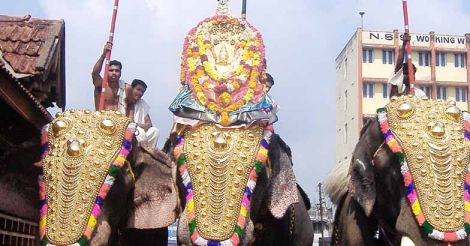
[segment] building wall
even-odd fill
[[[465,68],[457,67],[455,67],[455,60],[454,53],[446,53],[447,55],[447,65],[444,67],[436,67],[436,81],[451,81],[460,82],[464,84],[467,82],[467,72]]]
[[[432,71],[431,66],[419,66],[419,53],[420,52],[414,51],[412,53],[412,60],[415,65],[417,68],[417,70],[415,76],[415,80],[420,81],[432,81]],[[427,50],[426,50],[424,51],[431,52]],[[393,69],[390,71],[393,71],[394,67]]]
[[[383,96],[383,86],[388,84],[384,83],[387,81],[381,82],[371,82],[364,80],[363,83],[372,83],[374,86],[374,97],[372,98],[362,98],[363,102],[363,114],[366,115],[371,115],[376,114],[376,109],[385,106],[388,102],[388,95],[386,99]],[[388,86],[387,88],[387,92],[389,90]]]
[[[382,61],[382,50],[390,50],[388,49],[380,49],[374,48],[373,51],[373,63],[363,63],[362,66],[362,74],[364,78],[385,78],[389,76],[391,76],[390,75],[394,69],[394,64],[383,64]]]
[[[349,162],[349,153],[351,153],[358,138],[358,121],[359,109],[357,106],[359,103],[359,83],[358,78],[359,76],[357,67],[359,54],[358,43],[358,36],[355,34],[349,41],[341,54],[336,60],[336,68],[337,72],[336,77],[337,88],[336,95],[336,147],[336,162]]]

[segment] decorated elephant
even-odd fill
[[[134,137],[134,125],[122,114],[112,111],[96,112],[73,110],[60,113],[43,131],[41,142],[31,142],[26,148],[32,151],[27,160],[21,160],[22,166],[13,166],[21,156],[11,155],[16,157],[7,162],[0,176],[2,194],[7,194],[4,207],[15,214],[22,214],[33,220],[39,219],[39,237],[43,245],[113,245],[124,243],[139,234],[138,229],[146,229],[165,228],[175,221],[178,211],[178,198],[175,180],[176,168],[170,158],[159,150],[137,143]],[[40,209],[38,209],[38,197],[40,197]],[[167,234],[161,237],[166,242]],[[40,148],[42,144],[42,162]]]
[[[277,121],[277,105],[267,93],[266,82],[267,78],[263,39],[258,31],[244,19],[234,17],[230,15],[226,1],[219,1],[217,15],[204,20],[191,30],[186,37],[183,48],[181,72],[181,90],[169,108],[174,115],[174,124],[172,132],[164,150],[173,155],[178,168],[177,182],[180,191],[182,211],[178,226],[178,241],[180,245],[313,245],[313,228],[307,213],[306,203],[299,190],[293,173],[290,149],[273,129],[273,123]]]
[[[332,195],[336,198],[340,197],[334,225],[333,245],[468,245],[470,229],[469,202],[470,177],[467,170],[469,166],[469,147],[470,116],[469,112],[461,112],[454,102],[436,101],[408,96],[393,97],[387,106],[377,111],[377,119],[368,121],[362,129],[359,141],[353,153],[349,173],[349,182],[346,190]],[[333,179],[340,180],[347,177],[337,177],[330,180],[330,187],[335,187]]]

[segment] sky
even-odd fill
[[[259,0],[247,2],[247,20],[260,31],[264,39],[269,72],[275,78],[275,85],[270,92],[281,107],[275,129],[292,149],[295,173],[299,183],[308,193],[313,204],[318,202],[318,183],[323,181],[335,163],[335,65],[335,59],[349,39],[361,24],[359,12],[364,10],[364,30],[380,31],[403,30],[402,4],[400,0]],[[217,2],[213,0],[120,0],[112,57],[123,62],[122,79],[130,81],[135,78],[143,79],[149,86],[144,98],[152,107],[150,114],[153,122],[160,130],[159,146],[163,145],[172,124],[172,115],[167,108],[176,95],[179,83],[179,67],[183,41],[188,31],[204,18],[214,15]],[[22,16],[29,14],[36,18],[63,19],[66,24],[66,57],[67,109],[94,109],[91,70],[102,51],[109,31],[113,0],[2,0],[1,15]],[[462,35],[470,32],[470,2],[466,0],[408,0],[411,32]],[[233,15],[240,15],[241,0],[231,0],[231,7]]]

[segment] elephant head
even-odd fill
[[[40,225],[44,227],[52,226],[44,215],[49,210],[58,208],[43,205],[69,196],[62,197],[53,192],[61,183],[48,187],[43,180],[67,180],[75,177],[69,173],[79,169],[86,177],[78,180],[94,179],[95,171],[87,171],[83,168],[98,164],[92,161],[83,161],[83,163],[67,163],[56,163],[52,157],[65,156],[82,158],[82,151],[92,155],[102,156],[102,147],[114,151],[115,155],[113,165],[105,164],[110,168],[104,168],[108,173],[113,172],[113,178],[107,177],[96,192],[97,198],[93,206],[92,215],[86,214],[82,215],[94,224],[94,230],[88,231],[89,239],[79,241],[78,244],[103,245],[113,245],[119,241],[119,231],[124,232],[125,228],[141,228],[146,225],[154,228],[166,226],[174,221],[177,194],[173,184],[174,169],[173,164],[168,156],[159,150],[137,143],[132,133],[128,131],[111,144],[102,144],[86,143],[94,139],[93,131],[81,124],[89,123],[91,128],[95,127],[108,129],[114,132],[125,131],[128,124],[127,119],[121,120],[115,120],[116,112],[108,112],[94,113],[81,111],[67,112],[52,122],[50,127],[46,127],[41,141],[37,138],[21,145],[1,157],[3,164],[0,168],[0,192],[5,199],[1,206],[1,210],[34,221],[41,221]],[[84,115],[97,114],[96,118],[110,116],[114,121],[114,125],[107,121],[103,126]],[[150,222],[141,220],[156,206],[159,212],[166,215],[153,221],[154,217],[149,218]],[[64,136],[73,140],[62,142],[50,141],[49,136]],[[38,176],[43,176],[42,168],[56,169],[63,168],[59,171],[47,171],[38,184]],[[156,198],[149,189],[156,188],[160,196]],[[70,197],[78,196],[82,198],[83,192],[73,192]],[[42,197],[41,210],[38,206],[38,197]],[[102,187],[114,181],[112,187]],[[119,144],[119,149],[112,149],[113,145]],[[112,168],[117,164],[121,164],[122,168]],[[77,141],[73,141],[77,135],[81,137]],[[44,229],[40,234],[45,238]],[[66,201],[60,204],[67,206]],[[39,220],[40,212],[43,220]],[[63,219],[63,214],[57,218]],[[44,193],[49,188],[48,194]],[[162,204],[167,205],[163,209]],[[101,135],[107,134],[102,131]],[[110,137],[106,139],[112,141]],[[41,153],[43,158],[41,162]]]
[[[367,122],[361,132],[360,138],[353,152],[350,168],[350,178],[348,190],[338,208],[335,220],[335,244],[340,245],[349,245],[383,243],[397,245],[406,241],[412,242],[416,245],[468,245],[468,239],[461,234],[464,228],[454,233],[446,231],[439,235],[438,229],[434,229],[423,215],[426,203],[439,203],[439,188],[427,190],[422,186],[415,188],[415,181],[423,184],[432,185],[433,179],[429,180],[426,174],[438,168],[439,160],[430,159],[429,163],[434,163],[431,171],[425,171],[425,166],[421,166],[420,172],[412,175],[410,170],[426,158],[426,151],[430,150],[429,155],[432,159],[436,148],[446,152],[445,144],[455,140],[453,146],[466,146],[464,138],[463,120],[468,114],[460,114],[460,110],[455,109],[455,104],[407,97],[395,99],[385,109],[378,110],[378,118]],[[449,162],[460,163],[458,155],[467,150],[459,147],[452,155],[447,155]],[[435,200],[424,200],[425,205],[416,199],[417,188],[426,190],[427,194],[420,193],[421,197],[435,197]],[[420,120],[415,123],[406,125],[402,123],[400,117],[410,122],[415,118],[422,119],[433,119],[429,124]],[[415,148],[419,148],[418,155],[410,156],[404,155]],[[410,136],[414,137],[411,141],[405,140]],[[467,163],[463,163],[461,167],[466,169]],[[458,164],[453,164],[456,169],[461,168]],[[464,196],[462,194],[460,202],[463,203]],[[434,141],[440,141],[440,145],[436,145]],[[443,242],[445,235],[449,241]],[[441,117],[434,121],[434,116]],[[419,143],[424,140],[427,145]],[[466,185],[464,180],[461,189]],[[427,109],[421,111],[420,106]],[[404,136],[401,132],[409,132]],[[446,169],[449,173],[454,169]],[[460,203],[458,197],[455,204]],[[446,216],[440,218],[446,221]],[[376,233],[381,234],[377,239]],[[433,176],[439,178],[438,173]],[[351,231],[361,232],[355,234]],[[436,240],[440,235],[442,239]],[[454,198],[448,197],[449,201]],[[454,176],[462,173],[458,172]]]
[[[277,134],[272,134],[270,145],[265,147],[269,150],[267,165],[255,165],[254,169],[258,168],[256,181],[249,181],[244,193],[244,197],[236,201],[242,206],[249,205],[242,226],[237,225],[239,240],[228,237],[229,241],[220,243],[230,243],[237,245],[311,245],[313,241],[313,229],[307,211],[306,204],[301,195],[296,183],[292,168],[291,153],[289,148]],[[189,175],[192,183],[207,179],[196,172],[180,172],[186,169],[190,169],[190,163],[185,166],[181,164],[182,159],[180,154],[175,156],[179,166],[179,173],[177,181],[181,196],[180,197],[183,210],[178,225],[178,242],[183,245],[198,245],[201,241],[194,240],[194,235],[200,231],[204,220],[189,222],[195,216],[187,214],[195,210],[196,219],[206,211],[197,209],[203,207],[202,202],[188,199],[188,186],[198,189],[200,187],[189,185],[187,181]],[[173,135],[167,142],[165,150],[171,153],[182,152],[180,136]],[[196,153],[188,148],[184,152],[186,161]],[[232,202],[222,193],[222,206],[229,208],[231,206],[224,203]],[[250,182],[255,182],[255,189],[250,192]],[[208,169],[207,173],[213,173],[218,171],[213,169]],[[250,201],[245,200],[247,192],[249,193]],[[197,145],[202,143],[189,142],[186,138],[187,143]],[[249,155],[249,151],[240,153],[242,155]],[[211,162],[207,161],[204,165],[211,166]],[[199,183],[203,185],[212,185],[209,183]],[[186,135],[199,133],[189,132]],[[199,236],[203,240],[212,241]],[[208,227],[215,228],[209,223]]]

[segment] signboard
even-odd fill
[[[440,35],[434,35],[435,39],[435,48],[445,48],[466,49],[466,40],[464,36]],[[394,45],[394,32],[374,32],[364,31],[362,36],[364,45],[365,44]],[[430,47],[431,37],[429,34],[421,34],[411,33],[411,45],[417,47]],[[401,45],[403,38],[403,33],[399,33],[399,45]]]

